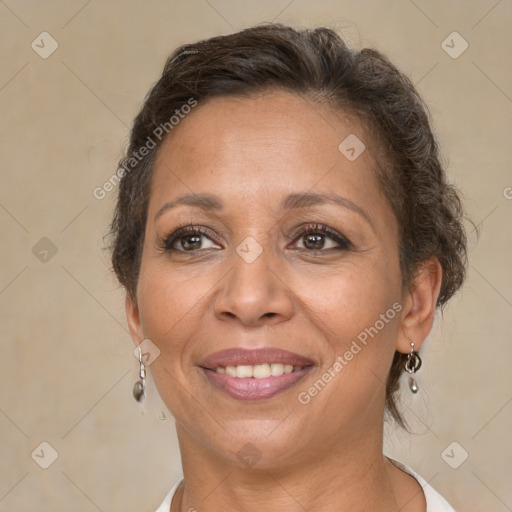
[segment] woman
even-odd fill
[[[418,351],[431,329],[436,308],[443,306],[464,281],[466,241],[459,198],[445,176],[424,105],[408,79],[381,54],[371,49],[353,51],[330,29],[300,30],[272,23],[180,48],[171,55],[160,79],[148,95],[134,123],[129,150],[117,173],[122,177],[113,225],[113,267],[126,292],[127,319],[134,344],[150,343],[158,355],[150,367],[160,395],[175,418],[184,476],[172,489],[157,512],[242,510],[428,512],[453,510],[450,505],[410,469],[383,456],[383,423],[386,411],[403,426],[395,397],[401,373],[417,371],[422,363]],[[144,399],[145,364],[140,350],[141,379],[134,388],[136,399]]]

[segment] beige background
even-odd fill
[[[1,190],[0,347],[0,510],[12,512],[153,511],[181,472],[173,421],[150,384],[148,404],[142,409],[130,396],[137,369],[125,323],[122,295],[109,271],[108,255],[102,250],[116,192],[98,201],[91,192],[111,176],[127,140],[130,124],[151,84],[159,77],[165,58],[178,44],[236,30],[263,21],[277,20],[305,26],[326,24],[341,31],[356,45],[377,46],[411,77],[429,104],[451,176],[463,191],[469,212],[482,231],[478,244],[472,231],[468,283],[440,318],[423,352],[424,365],[418,377],[422,391],[414,397],[404,388],[404,410],[416,429],[414,436],[389,429],[385,452],[415,468],[460,511],[512,511],[511,462],[512,401],[510,323],[512,303],[511,251],[512,247],[512,143],[511,0],[450,1],[236,0],[148,1],[0,0],[0,134]],[[440,43],[455,30],[470,44],[456,60],[445,52]],[[58,49],[45,60],[39,54],[51,49],[50,40],[37,37],[45,30],[58,42]],[[41,442],[48,442],[59,456],[47,470],[39,466],[51,462],[52,450]],[[466,450],[470,457],[456,469],[449,467],[461,461]],[[463,41],[453,41],[454,52]]]

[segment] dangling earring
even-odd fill
[[[422,364],[422,361],[417,351],[414,350],[414,344],[415,343],[411,342],[411,350],[404,365],[405,370],[410,374],[416,373],[420,368]],[[409,383],[409,387],[412,393],[418,393],[419,388],[415,379],[412,376],[408,378]]]
[[[139,354],[138,356],[140,368],[139,373],[139,380],[134,383],[133,390],[133,395],[137,402],[142,402],[145,397],[145,378],[146,374],[145,367],[142,361],[142,351],[139,346]]]

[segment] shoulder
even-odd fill
[[[416,479],[423,489],[423,490],[427,504],[426,512],[455,512],[455,509],[438,493],[428,484],[429,483],[409,467],[399,462],[388,458],[392,463]]]
[[[415,478],[423,489],[427,504],[427,508],[426,512],[455,512],[455,509],[419,475],[409,467],[397,461],[389,459],[395,465]],[[164,500],[155,512],[169,512],[173,496],[184,478],[180,477],[166,496]]]
[[[183,480],[183,477],[180,477],[178,480],[166,496],[164,500],[155,512],[169,512],[173,496]]]

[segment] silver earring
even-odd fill
[[[137,402],[142,402],[145,397],[145,380],[146,374],[145,367],[142,361],[142,351],[139,346],[139,368],[140,366],[139,373],[139,380],[134,383],[133,390],[133,395]]]
[[[404,365],[405,370],[410,374],[416,373],[420,368],[422,364],[422,361],[417,351],[414,350],[414,344],[415,343],[411,342],[411,350]],[[419,388],[415,379],[412,376],[408,379],[410,391],[414,394],[418,392]]]

